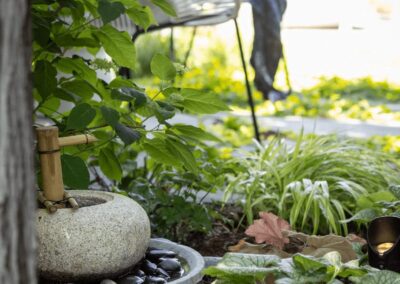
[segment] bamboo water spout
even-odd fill
[[[57,126],[50,126],[48,127],[40,127],[36,129],[38,145],[37,147],[40,158],[42,185],[43,192],[39,193],[38,200],[51,212],[55,212],[59,207],[63,207],[60,203],[65,200],[70,203],[73,208],[77,208],[79,206],[68,193],[64,191],[64,187],[62,174],[61,157],[60,151],[61,147],[74,145],[87,144],[97,141],[95,137],[85,134],[66,137],[58,137],[59,133]]]

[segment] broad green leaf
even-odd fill
[[[74,79],[76,80],[63,82],[61,85],[62,89],[66,91],[82,98],[85,100],[89,100],[93,95],[96,91],[89,83],[84,80],[78,79]]]
[[[171,165],[177,167],[182,165],[182,161],[178,159],[176,157],[174,152],[170,152],[167,148],[165,140],[164,140],[157,138],[153,138],[155,139],[148,140],[147,139],[145,143],[143,143],[143,147],[146,152],[155,160],[161,163]]]
[[[125,7],[119,2],[112,2],[108,0],[99,0],[98,5],[98,12],[101,17],[103,24],[106,24],[116,19],[122,14],[124,13],[125,9]]]
[[[139,4],[136,4],[127,10],[126,13],[133,22],[141,27],[146,31],[152,24],[156,24],[156,21],[153,14],[149,6],[143,6]]]
[[[93,85],[95,85],[97,80],[97,76],[95,71],[88,66],[83,60],[82,58],[61,58],[57,61],[56,66],[56,68],[60,71],[64,73],[71,74],[75,74],[79,76],[80,78],[89,82]]]
[[[390,192],[398,199],[400,199],[400,185],[391,185],[389,188]]]
[[[77,130],[84,129],[94,118],[96,114],[96,111],[89,104],[85,103],[78,105],[72,109],[69,116],[68,115],[67,125],[67,129],[73,129]]]
[[[381,271],[377,271],[371,272],[364,276],[354,281],[355,283],[366,284],[396,284],[400,284],[400,274],[392,271],[384,270],[379,270]],[[352,277],[351,280],[353,280]]]
[[[138,86],[132,81],[128,79],[120,77],[116,77],[115,79],[110,82],[109,87],[112,88],[123,88],[121,87],[133,88],[135,89],[143,92],[145,90]]]
[[[48,98],[47,98],[44,103],[40,106],[39,111],[42,113],[50,116],[58,110],[60,106],[61,102],[57,97],[52,96]]]
[[[187,136],[193,139],[209,141],[212,141],[221,142],[221,140],[215,136],[199,128],[189,125],[180,124],[176,124],[170,129],[174,129],[176,130],[181,134],[185,136]]]
[[[147,98],[145,94],[140,91],[136,90],[137,89],[122,87],[124,88],[117,89],[113,89],[111,95],[113,99],[115,99],[125,101],[130,101],[134,100],[134,106],[137,108],[142,106],[146,104],[147,100]]]
[[[383,201],[388,201],[386,202],[394,201],[395,199],[394,195],[389,191],[380,191],[378,192],[370,193],[370,194],[363,196],[360,197],[357,201],[357,205],[360,209],[371,208],[378,202]]]
[[[101,28],[93,31],[93,35],[101,42],[107,54],[111,56],[114,61],[120,66],[135,69],[135,48],[128,33],[126,32],[121,32],[116,29],[109,24],[107,24]]]
[[[172,80],[175,78],[176,74],[176,70],[173,64],[170,60],[169,58],[164,55],[157,53],[152,59],[150,65],[152,74],[158,77],[163,80]]]
[[[150,107],[153,108],[154,112],[154,114],[156,117],[159,123],[164,124],[165,124],[166,120],[170,119],[171,118],[175,115],[176,109],[171,105],[162,101],[156,101],[156,103],[150,104]]]
[[[104,148],[100,150],[100,153],[98,158],[100,167],[100,168],[105,175],[112,180],[115,180],[120,181],[122,177],[122,169],[120,164],[117,158],[112,150],[107,148]]]
[[[177,140],[167,139],[166,142],[166,146],[168,150],[172,153],[175,153],[176,158],[181,160],[186,168],[194,173],[198,173],[198,168],[196,162],[196,161],[190,149],[185,145]]]
[[[97,48],[101,47],[100,46],[99,42],[90,34],[84,33],[82,33],[77,37],[72,36],[70,33],[62,33],[60,34],[56,34],[54,38],[54,42],[59,46],[68,48],[75,47]]]
[[[369,208],[368,209],[364,209],[354,214],[351,218],[344,220],[339,221],[342,223],[348,223],[353,221],[368,222],[372,220],[377,217],[378,217],[378,215],[375,209]]]
[[[56,78],[57,72],[50,62],[43,60],[36,62],[35,67],[33,74],[33,78],[34,86],[39,93],[42,99],[45,99],[55,91],[57,84],[57,80]]]
[[[117,125],[119,118],[119,113],[115,110],[114,109],[103,106],[100,108],[104,119],[108,125],[114,127]]]
[[[177,16],[174,7],[166,0],[151,0],[151,2],[155,5],[159,7],[167,14],[171,16],[176,17]]]
[[[184,99],[180,103],[184,108],[190,112],[194,113],[205,114],[212,114],[221,111],[228,111],[230,110],[228,106],[214,94],[203,93],[200,91],[192,89],[182,89],[182,95]]]
[[[316,271],[320,269],[328,267],[327,266],[327,265],[321,262],[321,261],[314,257],[302,255],[301,254],[297,254],[292,257],[294,265],[298,268],[299,268],[303,271]]]
[[[65,101],[76,103],[75,97],[74,97],[72,93],[62,88],[56,88],[56,90],[54,92],[54,96]]]
[[[279,272],[279,267],[276,266],[279,262],[279,258],[275,256],[271,255],[248,254],[238,253],[227,253],[219,263],[215,266],[209,267],[203,270],[204,274],[217,278],[222,281],[221,283],[236,283],[240,284],[261,283],[267,283],[263,280],[270,274],[274,274]]]
[[[114,127],[117,134],[121,139],[124,143],[125,145],[129,145],[141,139],[141,133],[138,131],[128,127],[122,124],[118,123]]]
[[[85,163],[81,158],[74,156],[63,154],[65,155],[61,155],[62,171],[64,184],[71,188],[78,189],[87,189],[89,185],[90,180],[89,179],[89,173],[87,167]]]

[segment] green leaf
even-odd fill
[[[85,100],[89,100],[93,95],[96,91],[89,83],[84,80],[78,79],[74,79],[76,80],[63,82],[61,85],[62,89],[66,91],[82,98]]]
[[[45,99],[52,94],[55,90],[57,86],[57,80],[56,78],[57,72],[50,62],[43,60],[36,62],[35,67],[33,74],[33,78],[34,86],[42,98]]]
[[[73,129],[77,130],[84,129],[94,118],[96,114],[96,112],[89,104],[85,103],[78,105],[72,109],[69,116],[68,115],[67,125],[67,129]]]
[[[369,208],[368,209],[364,209],[354,214],[351,218],[344,220],[339,221],[342,223],[348,223],[353,221],[368,222],[372,220],[377,217],[378,217],[378,215],[375,209]]]
[[[377,202],[384,201],[388,202],[396,200],[392,192],[388,191],[378,191],[380,192],[369,193],[368,195],[362,196],[357,200],[357,206],[361,209],[369,208],[374,207],[374,206]]]
[[[128,127],[119,123],[118,122],[115,126],[115,130],[117,134],[121,139],[124,143],[125,145],[129,145],[141,139],[141,133],[138,131]]]
[[[97,10],[101,17],[104,25],[116,19],[122,14],[124,13],[125,9],[125,7],[119,2],[112,2],[108,0],[99,0],[98,5],[98,10]]]
[[[189,125],[179,124],[175,124],[171,129],[176,130],[181,134],[185,136],[187,136],[193,139],[209,141],[212,141],[221,142],[221,140],[215,136],[199,128]]]
[[[117,158],[112,150],[107,148],[103,148],[100,152],[98,160],[99,160],[99,162],[100,168],[105,175],[112,180],[115,180],[120,181],[122,177],[122,169],[120,164]]]
[[[117,90],[115,89],[112,90],[112,98],[115,99],[126,101],[130,101],[134,100],[134,106],[137,107],[143,106],[147,102],[147,98],[145,94],[142,92],[132,88],[131,88],[124,87]]]
[[[203,270],[204,274],[215,277],[223,282],[216,282],[219,283],[236,283],[240,284],[261,283],[268,283],[264,281],[266,276],[270,274],[274,274],[279,272],[279,268],[277,266],[279,262],[279,257],[272,255],[246,254],[240,253],[227,253],[219,263],[215,266],[209,267]]]
[[[178,160],[173,152],[171,153],[167,148],[165,140],[158,138],[153,138],[155,139],[148,140],[147,139],[145,143],[143,143],[143,147],[146,152],[155,160],[161,163],[166,164],[168,164],[177,167],[182,165],[182,161]]]
[[[151,0],[152,3],[160,8],[167,14],[171,16],[176,17],[177,16],[174,7],[166,0]]]
[[[56,90],[54,92],[54,96],[65,101],[72,102],[72,103],[76,103],[75,97],[69,91],[65,90],[62,88],[56,88]]]
[[[204,114],[212,114],[221,111],[228,111],[230,110],[225,103],[218,98],[216,94],[211,94],[203,93],[200,91],[192,89],[182,89],[183,102],[178,103],[181,105],[187,110],[193,113]]]
[[[196,162],[196,161],[190,149],[185,145],[177,140],[167,139],[166,142],[167,149],[172,153],[175,153],[176,158],[181,160],[186,168],[194,173],[198,173],[198,168]]]
[[[400,185],[391,185],[389,188],[390,192],[398,199],[400,199]]]
[[[111,56],[114,61],[120,66],[127,67],[135,70],[135,48],[128,33],[119,31],[110,25],[108,24],[101,28],[93,31],[93,35],[101,42],[107,54]]]
[[[89,173],[87,167],[85,163],[80,157],[74,156],[63,154],[65,155],[61,155],[62,171],[64,184],[71,188],[80,189],[87,189],[89,185],[90,180],[89,179]]]
[[[50,96],[52,97],[47,98],[44,103],[40,106],[39,110],[40,112],[49,116],[50,116],[54,113],[59,109],[61,103],[60,99],[59,99],[56,97]]]
[[[318,259],[311,256],[307,256],[299,254],[297,254],[293,256],[293,262],[296,267],[299,268],[303,271],[308,271],[308,272],[312,271],[316,271],[322,268],[326,268],[328,266],[319,260]]]
[[[136,4],[127,10],[126,13],[132,21],[136,24],[140,26],[146,31],[152,24],[156,24],[156,21],[153,14],[149,6],[143,6],[139,4]]]
[[[114,109],[103,106],[100,108],[104,119],[106,122],[108,124],[113,127],[117,127],[116,126],[119,120],[119,113],[115,110]]]
[[[55,35],[54,41],[58,46],[63,47],[71,48],[72,47],[82,47],[95,48],[100,47],[99,43],[97,40],[90,36],[80,37],[73,37],[71,34],[67,33],[63,33],[65,34]]]
[[[386,270],[383,270],[379,271],[371,272],[364,276],[355,283],[368,284],[381,284],[385,283],[396,284],[400,284],[400,274],[398,273]],[[351,280],[353,280],[352,277]]]
[[[60,71],[64,73],[78,75],[80,78],[85,80],[89,82],[93,85],[95,85],[97,80],[97,76],[95,71],[88,66],[83,60],[82,58],[61,58],[57,61],[56,66],[56,68]]]
[[[152,74],[158,77],[163,80],[172,80],[175,78],[176,74],[176,70],[172,62],[164,55],[158,53],[158,54],[154,55],[151,61],[150,66]]]

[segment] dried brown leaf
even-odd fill
[[[255,241],[258,243],[267,243],[277,247],[277,248],[282,249],[285,243],[288,243],[289,241],[288,237],[282,232],[290,229],[288,222],[271,213],[267,212],[260,212],[259,214],[261,219],[255,220],[253,224],[244,232],[249,236],[255,237]]]

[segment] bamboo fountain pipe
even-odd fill
[[[53,202],[58,202],[70,197],[66,196],[63,182],[61,162],[61,155],[60,153],[61,147],[83,144],[87,144],[98,141],[94,136],[84,134],[66,137],[58,137],[59,132],[57,126],[51,126],[47,127],[40,127],[36,129],[38,145],[38,151],[40,158],[43,194],[46,200]]]

